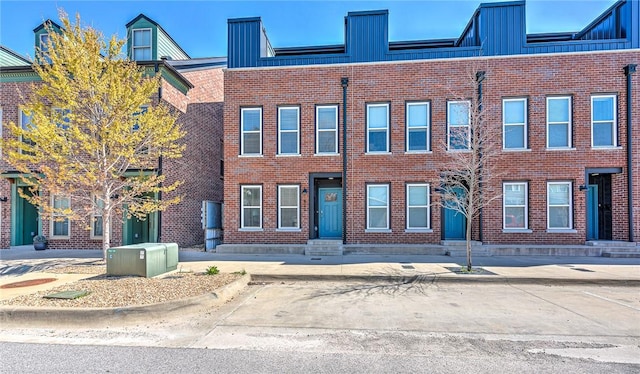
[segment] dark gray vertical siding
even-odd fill
[[[640,1],[631,1],[629,4],[629,9],[630,15],[623,22],[630,22],[630,24],[626,23],[626,27],[629,34],[626,36],[631,40],[632,48],[640,48]]]
[[[240,67],[254,67],[258,66],[258,59],[260,56],[260,19],[246,20],[248,21],[228,22],[228,64],[229,68]]]
[[[481,41],[485,55],[496,55],[517,54],[522,53],[522,49],[526,38],[524,8],[524,2],[505,6],[480,7],[480,21],[482,26],[480,34],[480,40]]]
[[[347,30],[346,50],[352,62],[377,61],[385,60],[385,56],[388,51],[388,13],[385,11],[363,15],[356,14],[354,15],[350,14],[347,18],[348,27]]]

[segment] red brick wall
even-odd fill
[[[624,147],[608,150],[591,149],[591,94],[612,93],[617,95],[618,136],[622,145],[626,144],[626,85],[622,68],[629,63],[638,63],[638,53],[626,52],[429,61],[231,70],[225,71],[225,243],[304,243],[309,237],[309,197],[301,196],[301,233],[277,232],[277,184],[298,184],[309,189],[309,173],[342,172],[342,156],[315,156],[315,104],[340,104],[339,128],[342,127],[342,98],[341,77],[348,77],[348,162],[347,243],[438,243],[441,237],[440,208],[432,208],[432,233],[405,233],[405,182],[428,182],[434,188],[447,156],[443,143],[446,139],[446,101],[460,97],[472,97],[475,93],[469,88],[468,71],[485,70],[484,105],[493,109],[486,120],[497,125],[502,123],[502,97],[528,97],[528,138],[530,150],[519,152],[501,152],[497,162],[506,175],[504,181],[529,181],[529,233],[502,233],[502,199],[497,200],[484,210],[483,242],[487,243],[582,244],[586,239],[585,204],[586,194],[577,188],[584,183],[585,168],[620,167],[624,173],[614,176],[614,240],[627,240],[626,151]],[[572,95],[573,151],[546,151],[546,95]],[[573,233],[548,233],[546,229],[546,182],[555,180],[565,180],[573,182]],[[431,134],[432,154],[405,154],[405,101],[428,100],[431,104]],[[365,155],[365,105],[369,102],[390,102],[391,155]],[[301,157],[277,157],[277,106],[287,104],[301,106]],[[366,233],[366,183],[389,183],[391,198],[391,233]],[[241,106],[263,106],[263,157],[239,157],[240,111]],[[241,184],[261,184],[263,188],[263,232],[240,232],[240,188]],[[636,201],[640,201],[640,184],[637,170],[635,174]],[[639,97],[638,88],[640,81],[637,73],[634,77],[635,97]],[[634,161],[640,159],[637,140]],[[633,108],[636,122],[640,104]],[[640,139],[639,129],[635,129],[636,139]],[[500,180],[495,187],[502,190]]]

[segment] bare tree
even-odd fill
[[[502,196],[502,191],[494,183],[498,178],[500,173],[495,162],[500,153],[500,135],[501,127],[499,123],[487,120],[496,109],[484,106],[482,100],[482,83],[486,76],[486,71],[468,71],[468,92],[455,95],[459,98],[448,102],[447,107],[449,124],[446,145],[448,160],[444,163],[440,179],[440,186],[434,190],[440,197],[439,205],[464,215],[466,223],[466,230],[465,234],[466,244],[467,271],[472,271],[472,232],[474,220],[478,219],[484,207]]]

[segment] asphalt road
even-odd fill
[[[297,281],[251,285],[234,300],[220,308],[183,316],[127,325],[37,328],[6,326],[0,332],[0,363],[3,372],[33,373],[227,372],[400,372],[560,373],[564,372],[607,373],[640,373],[640,294],[636,288],[589,285],[578,286],[434,283],[426,282],[397,283],[305,282]]]

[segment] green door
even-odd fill
[[[17,236],[18,241],[15,245],[27,245],[33,243],[33,236],[38,235],[38,223],[39,217],[37,208],[26,200],[25,198],[18,196],[17,207],[19,212],[21,212],[22,220],[18,219],[18,229],[21,233]],[[19,187],[24,194],[31,196],[31,193],[27,187]]]
[[[342,238],[342,188],[319,188],[318,198],[319,200],[319,210],[318,215],[319,223],[318,225],[320,238]]]
[[[598,218],[599,214],[598,189],[598,185],[588,185],[587,198],[587,240],[595,240],[599,239],[599,220]]]
[[[453,203],[451,202],[445,202],[444,215],[444,240],[461,240],[465,239],[466,224],[466,220],[465,216],[461,213],[457,211],[452,207]],[[455,191],[458,195],[465,192],[461,189]]]

